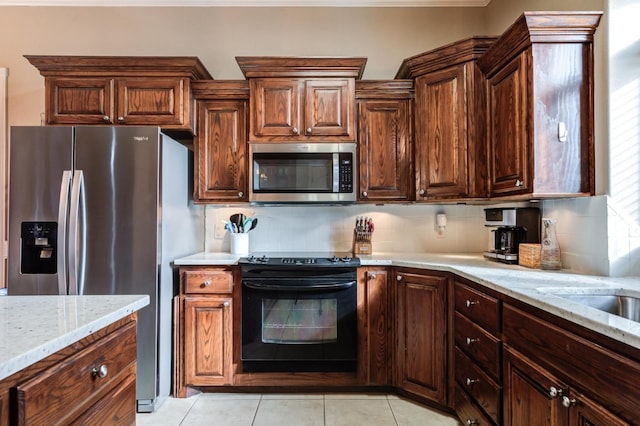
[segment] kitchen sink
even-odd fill
[[[554,295],[573,302],[577,303],[634,321],[640,322],[640,291],[616,288],[610,288],[568,287],[560,288],[557,287],[553,288],[539,288],[538,290],[545,293]]]

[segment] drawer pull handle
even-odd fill
[[[478,425],[479,423],[477,419],[468,419],[467,418],[466,423],[467,426]]]
[[[104,364],[99,367],[94,367],[92,370],[92,374],[94,377],[98,377],[102,378],[106,377],[108,373],[108,369],[106,365],[105,366]]]
[[[401,281],[403,279],[402,275],[397,275],[397,281]]]
[[[477,338],[473,338],[467,337],[466,339],[466,343],[467,345],[471,345],[478,342],[481,339]]]
[[[211,285],[211,281],[209,280],[207,280],[203,282],[202,286],[205,287],[209,287]]]
[[[226,301],[224,302],[223,303],[223,307],[227,308],[228,307],[230,306],[230,302]]]
[[[104,122],[108,122],[110,121],[110,117],[106,115],[104,117],[103,115],[103,120]]]
[[[476,379],[466,378],[466,384],[469,388],[470,387],[474,384],[479,382],[479,379]]]
[[[469,308],[475,305],[479,304],[479,302],[478,301],[466,300],[466,306]]]
[[[376,275],[377,274],[370,272],[367,273],[367,278],[370,280],[376,279]]]

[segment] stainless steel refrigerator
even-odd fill
[[[139,412],[151,412],[170,393],[172,371],[172,299],[177,289],[176,273],[170,264],[175,258],[203,250],[203,210],[189,201],[189,154],[187,148],[164,134],[156,127],[113,127],[107,126],[21,127],[11,127],[9,175],[9,240],[7,288],[9,295],[79,294],[94,295],[127,294],[149,294],[151,304],[139,311],[138,324],[137,382],[137,408]],[[37,315],[37,311],[24,314]]]

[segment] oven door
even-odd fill
[[[242,280],[242,358],[244,371],[355,371],[357,352],[357,288],[356,281],[329,279],[270,278],[257,280]]]

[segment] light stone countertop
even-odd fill
[[[0,296],[0,380],[5,378],[29,366],[138,310],[149,304],[149,295],[72,296],[52,296]]]
[[[584,275],[561,271],[546,271],[499,263],[485,259],[481,254],[384,253],[369,255],[359,255],[362,266],[387,266],[408,267],[451,272],[504,294],[519,300],[636,348],[640,349],[640,322],[633,321],[592,308],[544,291],[558,288],[583,287],[586,291],[595,288],[623,289],[640,298],[640,277],[615,278],[611,277]],[[224,253],[202,252],[175,260],[174,264],[179,266],[196,265],[235,265],[241,256]]]

